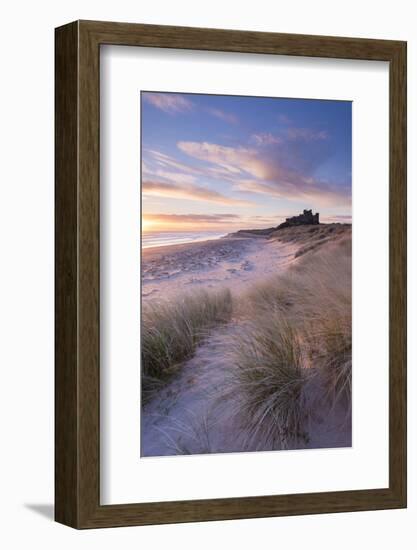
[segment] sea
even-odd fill
[[[148,248],[179,244],[216,239],[226,236],[226,233],[215,232],[211,231],[207,232],[156,232],[142,232],[142,248]]]

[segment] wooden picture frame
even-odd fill
[[[56,276],[55,465],[55,517],[58,522],[77,528],[92,528],[277,516],[401,508],[406,507],[406,42],[163,26],[85,21],[77,21],[56,29],[56,166]],[[389,487],[380,489],[216,499],[115,505],[101,505],[99,493],[100,482],[99,449],[100,444],[99,263],[99,66],[100,46],[106,44],[281,55],[383,61],[389,62],[390,102],[389,143],[389,205],[390,209],[389,268]]]

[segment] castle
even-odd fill
[[[304,210],[302,214],[288,218],[287,217],[286,221],[280,224],[277,229],[280,229],[293,226],[302,225],[319,225],[319,212],[313,215],[312,210]]]

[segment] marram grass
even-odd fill
[[[211,328],[220,323],[228,322],[232,309],[232,301],[229,289],[224,290],[211,292],[203,291],[195,292],[179,297],[172,301],[154,302],[150,304],[144,304],[142,314],[142,389],[144,398],[165,383],[177,369],[180,364],[192,356],[197,346],[206,335]]]

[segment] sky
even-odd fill
[[[176,93],[141,92],[142,231],[223,231],[276,226],[288,217],[309,209],[320,213],[320,222],[351,222],[351,102]]]

